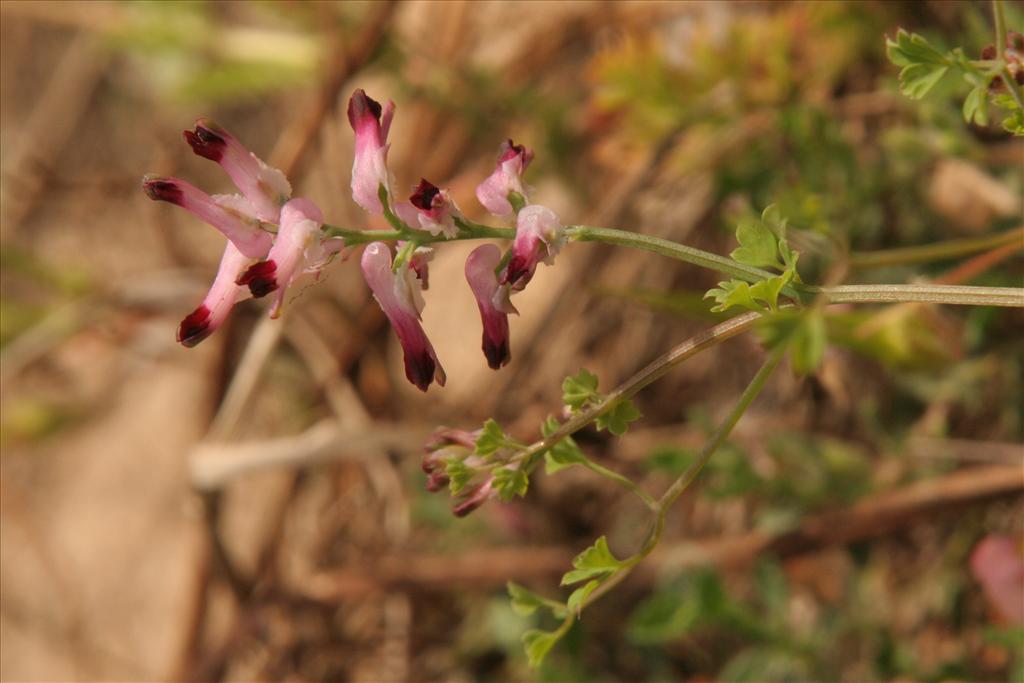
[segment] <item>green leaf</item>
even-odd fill
[[[541,664],[554,645],[558,642],[562,635],[561,631],[550,632],[532,629],[523,634],[522,639],[530,667],[535,668]]]
[[[470,469],[462,460],[452,459],[445,463],[445,472],[449,479],[449,490],[452,495],[457,494],[463,490],[472,478],[474,474],[474,470]]]
[[[771,310],[776,310],[778,297],[781,291],[789,282],[793,275],[794,271],[787,269],[782,275],[763,280],[748,287],[751,298],[765,302]]]
[[[491,455],[508,444],[508,438],[503,431],[498,423],[492,419],[488,419],[485,423],[482,431],[475,444],[475,454],[483,456]]]
[[[564,437],[545,452],[545,473],[550,475],[572,465],[586,463],[587,459],[571,437]],[[542,427],[542,434],[546,438],[555,432],[560,425],[556,419],[549,417]]]
[[[581,587],[575,589],[568,599],[566,604],[569,611],[579,616],[585,601],[590,594],[599,586],[601,582],[595,579],[588,582]]]
[[[963,116],[966,123],[976,123],[982,126],[988,125],[988,84],[986,83],[972,89],[965,100],[963,106]]]
[[[614,404],[611,409],[596,418],[595,422],[597,429],[606,429],[613,434],[617,436],[621,436],[627,432],[629,423],[640,418],[641,414],[639,410],[631,400],[627,399],[621,399]]]
[[[948,66],[928,64],[916,64],[903,68],[899,75],[900,89],[903,94],[913,99],[921,99],[944,77],[949,70]]]
[[[598,378],[586,369],[581,369],[578,375],[567,377],[562,383],[563,397],[563,403],[575,411],[581,409],[586,403],[597,395]]]
[[[778,256],[777,243],[777,237],[763,221],[753,218],[745,218],[739,222],[736,231],[736,237],[741,246],[731,253],[731,259],[744,264],[757,267],[781,267]]]
[[[523,616],[527,616],[533,613],[540,607],[545,606],[545,599],[537,594],[522,586],[510,581],[506,585],[508,594],[510,596],[512,609],[518,614]]]
[[[897,31],[896,40],[886,39],[886,50],[888,58],[897,66],[906,67],[918,64],[946,64],[947,56],[929,44],[922,35],[909,33],[902,28]]]
[[[782,215],[781,211],[776,204],[770,204],[762,212],[761,220],[768,229],[780,240],[785,238],[788,220]]]
[[[608,547],[606,537],[601,535],[594,544],[583,551],[572,560],[574,570],[567,573],[562,578],[561,585],[570,585],[597,576],[611,573],[623,566],[623,562],[614,557]]]
[[[523,497],[528,490],[529,482],[527,474],[520,467],[500,467],[494,473],[494,487],[498,491],[499,497],[503,502],[508,502],[515,496]]]
[[[764,308],[756,303],[751,292],[750,285],[746,282],[734,279],[729,281],[718,282],[718,287],[710,290],[705,294],[704,299],[711,298],[715,300],[717,305],[711,308],[711,312],[721,312],[737,306],[743,307],[755,311],[760,311]]]

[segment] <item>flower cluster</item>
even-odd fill
[[[211,196],[182,179],[147,175],[142,185],[149,198],[178,204],[215,228],[227,238],[224,253],[215,281],[201,304],[179,326],[177,340],[187,347],[195,346],[223,323],[235,303],[249,296],[256,298],[274,294],[270,317],[279,316],[289,286],[303,273],[317,273],[346,246],[344,237],[333,236],[318,207],[307,198],[294,198],[286,176],[245,149],[231,134],[208,119],[200,119],[183,137],[197,155],[219,163],[241,194]],[[394,329],[403,348],[406,377],[424,392],[435,381],[443,387],[446,375],[422,326],[423,292],[428,286],[428,263],[434,252],[427,244],[474,236],[448,191],[422,178],[406,201],[394,200],[394,181],[387,164],[389,131],[396,106],[390,100],[384,107],[359,89],[351,97],[346,114],[356,137],[351,182],[353,200],[371,215],[383,216],[402,237],[392,246],[383,240],[367,243],[360,262],[365,280]],[[494,171],[475,189],[478,200],[492,215],[516,221],[515,237],[507,254],[492,243],[475,248],[465,262],[465,276],[479,307],[483,327],[482,348],[490,368],[499,369],[510,360],[508,315],[518,313],[509,297],[527,286],[540,262],[551,263],[565,241],[559,218],[547,207],[529,204],[522,176],[533,158],[532,151],[509,140],[502,144]]]
[[[425,445],[422,467],[427,476],[426,489],[434,493],[448,487],[454,499],[453,512],[458,517],[466,516],[490,500],[497,499],[507,502],[515,496],[524,496],[528,483],[527,467],[515,458],[524,446],[508,438],[492,420],[482,428],[471,432],[447,428],[438,428]]]

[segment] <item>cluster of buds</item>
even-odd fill
[[[219,230],[227,240],[217,277],[205,299],[179,326],[177,340],[186,346],[194,346],[216,330],[239,299],[275,294],[269,315],[279,316],[289,286],[303,273],[318,273],[345,245],[344,238],[332,236],[318,207],[307,198],[294,198],[286,176],[249,152],[228,132],[205,118],[183,134],[195,154],[219,163],[241,194],[211,196],[181,179],[146,175],[142,185],[149,198],[179,205]],[[371,215],[384,216],[403,237],[394,247],[383,241],[370,242],[360,257],[365,280],[401,341],[407,379],[424,392],[435,381],[443,387],[446,375],[422,326],[423,292],[428,286],[428,263],[434,252],[425,245],[459,237],[465,219],[447,191],[422,178],[406,201],[394,201],[394,181],[387,164],[388,135],[395,108],[392,101],[383,106],[358,89],[349,100],[347,115],[356,137],[351,184],[353,200]],[[476,248],[465,261],[465,276],[478,305],[483,327],[482,348],[489,366],[496,370],[509,362],[510,352],[508,314],[518,313],[509,296],[526,288],[540,262],[551,264],[564,242],[563,229],[555,213],[542,205],[529,205],[523,178],[534,152],[509,140],[502,144],[494,172],[477,187],[476,196],[484,207],[497,217],[516,220],[515,238],[507,254],[491,243]]]
[[[422,468],[427,476],[426,489],[431,492],[437,492],[448,486],[455,501],[452,510],[457,517],[466,516],[491,499],[509,500],[515,495],[521,495],[525,490],[525,474],[521,464],[512,460],[517,449],[505,446],[481,452],[477,445],[484,430],[469,431],[441,428],[435,431],[424,447]],[[522,488],[517,488],[516,481],[522,481]]]
[[[981,60],[994,60],[1000,57],[1005,60],[1007,69],[1011,77],[1020,85],[1024,85],[1024,34],[1011,30],[1006,33],[1006,44],[1003,56],[998,55],[996,46],[991,44],[982,49]],[[991,88],[995,90],[1005,89],[1005,86],[999,78],[993,80]]]

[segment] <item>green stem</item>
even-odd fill
[[[581,464],[592,471],[615,482],[636,495],[653,511],[657,511],[658,507],[657,501],[641,487],[629,478],[622,475],[588,459]]]
[[[831,287],[807,288],[812,292],[819,292],[825,295],[829,303],[897,303],[916,302],[941,304],[1016,307],[1024,307],[1024,289],[1003,287],[986,287],[951,285],[921,284],[923,285],[848,285]]]
[[[917,302],[943,304],[1024,307],[1024,290],[1017,288],[1001,288],[937,285],[854,285],[834,287],[820,287],[791,283],[781,291],[800,300],[824,293],[829,303],[888,303]],[[566,236],[576,241],[598,242],[643,250],[709,269],[751,282],[774,277],[774,273],[742,264],[722,256],[660,238],[621,230],[583,226],[570,226],[565,229]],[[515,233],[514,229],[490,227],[460,218],[456,221],[461,233],[454,238],[435,237],[419,231],[405,230],[352,231],[329,225],[324,226],[325,233],[333,237],[342,237],[350,246],[374,241],[410,240],[419,245],[445,241],[488,238],[511,239]]]
[[[628,231],[587,226],[568,226],[564,232],[568,238],[577,241],[592,241],[644,250],[713,270],[753,283],[768,278],[774,277],[774,273],[758,268],[745,265],[723,256],[656,237]]]
[[[642,547],[636,554],[625,560],[620,568],[597,588],[583,603],[581,610],[595,601],[625,579],[635,566],[645,559],[658,545],[663,534],[667,513],[682,494],[694,481],[711,457],[726,440],[739,420],[762,390],[768,379],[784,357],[786,348],[785,344],[779,344],[770,354],[766,361],[752,379],[731,412],[721,424],[687,470],[676,480],[656,503],[654,509],[656,513],[651,529]]]
[[[922,263],[956,258],[1014,243],[1024,249],[1024,228],[1016,228],[1002,233],[975,238],[952,240],[925,245],[869,252],[856,252],[850,255],[849,262],[854,269],[863,269]]]

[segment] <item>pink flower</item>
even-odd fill
[[[444,386],[446,377],[433,349],[420,324],[420,312],[424,306],[421,293],[422,285],[413,268],[405,267],[397,273],[392,272],[392,255],[387,245],[381,242],[374,242],[366,246],[361,261],[364,276],[376,299],[396,332],[403,349],[406,375],[410,382],[425,392],[434,379],[440,386]]]
[[[225,320],[234,305],[244,293],[244,289],[235,284],[236,277],[250,264],[251,260],[239,251],[232,241],[228,241],[214,283],[200,306],[182,320],[177,331],[177,341],[187,347],[193,347],[213,333]]]
[[[491,213],[499,217],[509,217],[515,212],[508,198],[509,193],[515,192],[525,197],[526,191],[522,182],[522,175],[533,158],[533,151],[516,144],[510,139],[502,143],[496,167],[492,174],[477,187],[476,195],[481,204]]]
[[[383,109],[380,104],[367,96],[364,90],[358,88],[350,99],[347,111],[348,119],[355,133],[355,151],[352,171],[351,186],[354,200],[365,210],[374,215],[382,214],[383,210],[378,193],[382,184],[388,192],[389,202],[391,182],[386,163],[388,150],[387,137],[394,110],[394,103],[389,101]]]
[[[441,190],[425,179],[422,179],[410,197],[410,201],[396,203],[394,207],[396,213],[410,228],[427,231],[434,236],[441,234],[450,239],[457,236],[458,229],[454,221],[454,216],[457,209],[446,190]]]
[[[216,195],[212,197],[194,186],[180,179],[147,175],[143,180],[143,189],[150,198],[178,205],[205,221],[227,237],[241,253],[250,258],[261,258],[267,254],[273,240],[272,235],[259,228],[260,224],[247,200],[238,195]]]
[[[271,317],[278,317],[288,286],[302,273],[308,271],[318,271],[327,261],[333,251],[325,247],[321,229],[324,220],[320,210],[310,199],[296,198],[287,202],[281,210],[280,227],[276,238],[266,260],[254,264],[236,278],[236,284],[247,286],[255,298],[262,297],[274,291],[278,292],[270,312]]]
[[[239,190],[253,207],[255,216],[263,221],[276,224],[281,207],[291,195],[290,185],[282,172],[269,166],[250,152],[229,133],[209,119],[202,118],[197,120],[193,131],[183,131],[184,138],[196,154],[219,163]]]
[[[459,503],[452,508],[453,514],[458,517],[464,517],[480,507],[489,500],[497,497],[498,493],[493,487],[494,478],[492,474],[482,483],[469,490],[469,491]]]
[[[501,284],[510,285],[513,290],[523,290],[533,276],[537,265],[541,260],[550,266],[553,262],[554,258],[564,244],[565,240],[561,224],[556,214],[546,207],[538,205],[530,205],[523,208],[517,216],[516,234],[512,248],[512,256],[500,279]]]
[[[990,604],[1005,621],[1014,624],[1024,624],[1024,548],[1019,540],[1004,535],[990,534],[980,541],[972,552],[970,560],[971,572],[981,585]]]
[[[485,244],[475,249],[466,260],[465,275],[477,301],[483,325],[482,347],[489,366],[496,370],[509,362],[510,358],[508,314],[517,312],[509,300],[509,286],[499,284],[495,271],[501,259],[501,250],[493,244]]]

